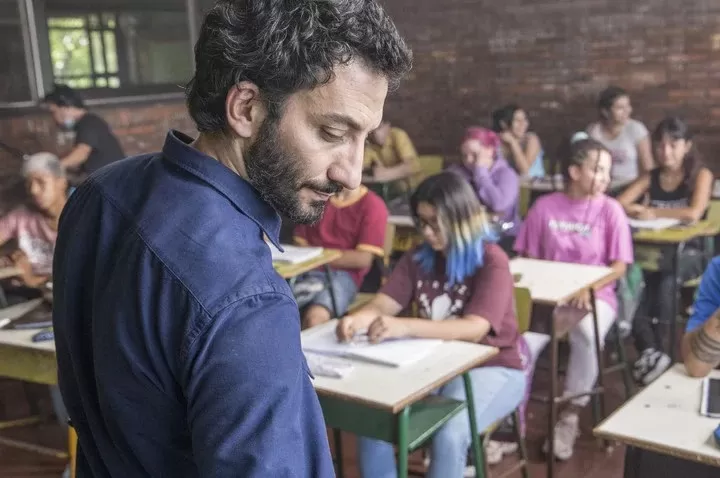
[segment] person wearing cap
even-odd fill
[[[25,161],[22,170],[29,198],[28,204],[17,208],[0,218],[0,246],[6,245],[11,241],[17,241],[17,249],[10,251],[9,260],[22,272],[14,283],[24,296],[33,295],[32,291],[38,288],[50,279],[59,218],[67,200],[68,186],[65,170],[58,157],[51,153],[43,152],[29,156]]]
[[[107,122],[98,115],[88,112],[80,95],[73,89],[64,85],[56,85],[53,91],[44,98],[43,102],[47,107],[57,125],[66,130],[71,130],[75,132],[75,143],[73,149],[60,160],[64,167],[71,170],[78,170],[88,175],[108,164],[121,159],[125,157],[122,147]]]

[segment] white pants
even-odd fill
[[[595,348],[593,316],[590,311],[569,334],[570,352],[565,384],[565,396],[573,395],[591,390],[594,386],[599,373]],[[596,299],[597,315],[601,349],[604,345],[605,339],[616,318],[617,313],[608,303]],[[584,406],[588,404],[591,396],[584,396],[572,400],[573,405]]]

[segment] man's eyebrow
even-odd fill
[[[340,123],[347,126],[352,129],[360,132],[363,128],[360,124],[351,117],[350,116],[338,113],[329,113],[327,114],[320,115],[320,118],[326,121],[334,123]]]

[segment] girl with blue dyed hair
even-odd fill
[[[523,401],[526,385],[519,349],[520,341],[513,304],[513,280],[505,252],[496,244],[484,211],[469,183],[453,172],[443,172],[422,182],[411,198],[411,208],[418,229],[424,239],[423,244],[405,254],[397,264],[385,285],[371,302],[356,312],[341,319],[337,328],[338,339],[347,341],[357,334],[366,332],[371,342],[403,337],[432,338],[448,340],[459,340],[490,345],[498,348],[500,353],[482,366],[471,371],[478,430],[482,430],[511,413]],[[463,476],[471,437],[467,412],[463,411],[447,422],[433,437],[431,449],[431,462],[426,476],[430,478],[459,478]],[[393,446],[378,440],[359,438],[359,457],[362,476],[366,478],[387,478],[397,476]],[[459,376],[436,391],[439,395],[465,401],[463,381]],[[413,317],[397,317],[404,310],[411,310]]]

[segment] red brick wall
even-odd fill
[[[471,124],[488,124],[491,110],[509,101],[520,103],[530,113],[532,125],[550,152],[555,152],[560,139],[573,130],[582,129],[596,117],[595,100],[597,93],[609,84],[615,84],[631,91],[636,117],[651,129],[666,113],[678,113],[687,118],[699,134],[699,145],[716,173],[720,173],[720,159],[713,154],[720,144],[720,0],[669,1],[665,0],[384,0],[384,4],[415,52],[413,74],[390,99],[386,107],[386,116],[409,132],[420,152],[454,154],[464,126]]]
[[[195,130],[182,100],[170,102],[104,107],[90,107],[91,111],[103,117],[109,124],[120,140],[126,154],[131,155],[155,151],[161,149],[167,129],[174,128],[192,134]],[[71,139],[59,132],[49,114],[41,110],[31,111],[18,111],[15,115],[7,114],[0,116],[0,140],[27,153],[42,151],[50,151],[60,155],[69,150],[72,145]],[[0,210],[5,209],[17,201],[22,190],[17,183],[21,160],[0,151]]]
[[[595,118],[595,96],[608,84],[616,84],[631,91],[636,116],[650,128],[666,113],[682,113],[696,129],[707,162],[720,174],[720,159],[713,154],[720,144],[720,1],[607,0],[384,0],[384,4],[416,53],[414,71],[387,103],[385,116],[408,131],[421,153],[454,155],[464,126],[487,123],[491,110],[509,101],[518,102],[528,110],[532,123],[550,154],[556,150],[559,140],[573,130],[582,129]],[[109,120],[129,154],[158,149],[169,126],[192,131],[182,102],[102,108],[93,109]],[[31,151],[56,149],[55,129],[49,117],[35,112],[10,118],[0,116],[0,139]],[[13,163],[0,155],[0,171]]]
[[[88,109],[106,119],[120,140],[125,152],[130,155],[153,151],[161,148],[167,129],[174,128],[192,133],[194,129],[182,100],[164,103],[102,107],[92,107]],[[42,110],[20,112],[15,115],[0,116],[0,129],[3,133],[1,140],[28,153],[45,150],[61,154],[72,146],[57,129],[50,115]],[[6,170],[5,164],[14,161],[5,155],[0,162],[2,169]]]

